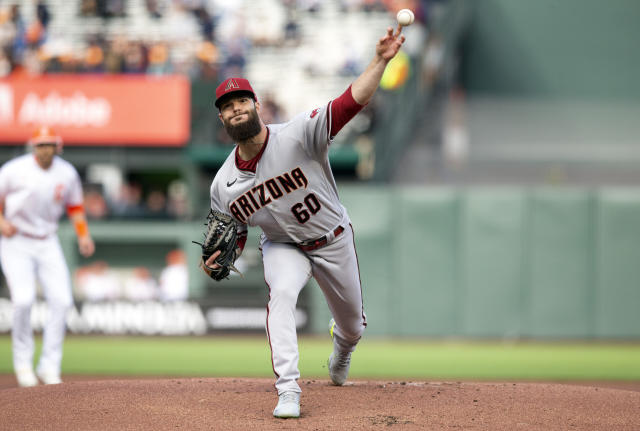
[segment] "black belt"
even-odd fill
[[[314,240],[305,241],[301,243],[296,244],[298,248],[304,251],[311,251],[322,247],[327,244],[328,240],[327,235],[326,235]],[[333,232],[334,238],[339,236],[344,230],[343,226],[338,226]]]

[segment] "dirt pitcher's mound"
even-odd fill
[[[277,400],[272,379],[192,378],[186,379],[105,380],[71,381],[60,385],[1,389],[0,394],[1,417],[0,430],[11,430],[282,430],[422,429],[437,430],[463,429],[486,430],[640,430],[640,392],[625,390],[561,384],[511,383],[407,382],[356,381],[341,387],[331,386],[327,380],[301,380],[302,394],[302,414],[300,419],[278,420],[271,415]]]

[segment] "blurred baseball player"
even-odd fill
[[[347,380],[351,353],[360,339],[366,324],[353,230],[345,207],[340,203],[336,185],[328,160],[328,149],[334,137],[372,98],[387,64],[398,52],[404,41],[399,26],[396,32],[390,27],[377,44],[374,57],[366,69],[341,96],[320,107],[300,114],[287,123],[266,126],[260,118],[261,106],[249,82],[241,78],[228,78],[217,88],[215,105],[219,110],[219,117],[227,132],[237,145],[215,176],[210,189],[211,209],[231,214],[240,223],[239,242],[241,250],[246,240],[247,226],[260,226],[262,230],[261,243],[265,280],[269,289],[266,327],[279,399],[273,415],[280,418],[300,417],[300,394],[295,309],[299,293],[311,277],[315,278],[322,290],[334,319],[330,322],[333,348],[328,364],[330,378],[335,385],[341,385]],[[216,252],[205,263],[215,268]]]
[[[66,209],[77,233],[79,251],[86,258],[94,253],[94,244],[89,232],[83,208],[83,194],[79,175],[72,165],[58,156],[62,148],[62,139],[50,127],[39,127],[28,144],[32,151],[7,162],[0,168],[0,258],[3,272],[8,284],[13,305],[13,321],[12,334],[13,362],[18,384],[23,387],[38,385],[37,375],[44,384],[61,384],[60,376],[66,312],[72,304],[72,293],[69,273],[56,232],[60,216]],[[48,308],[48,316],[43,333],[43,347],[35,374],[33,368],[34,342],[31,324],[31,309],[36,297],[36,282],[40,283]]]

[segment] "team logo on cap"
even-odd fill
[[[240,87],[237,82],[233,79],[230,79],[227,83],[227,84],[224,91],[228,91],[232,89],[236,89],[240,88]]]

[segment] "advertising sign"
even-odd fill
[[[156,77],[141,75],[47,75],[31,78],[27,77],[0,79],[0,145],[26,142],[37,125],[50,125],[63,137],[65,145],[87,145],[182,146],[189,140],[190,120],[190,82],[183,76]]]

